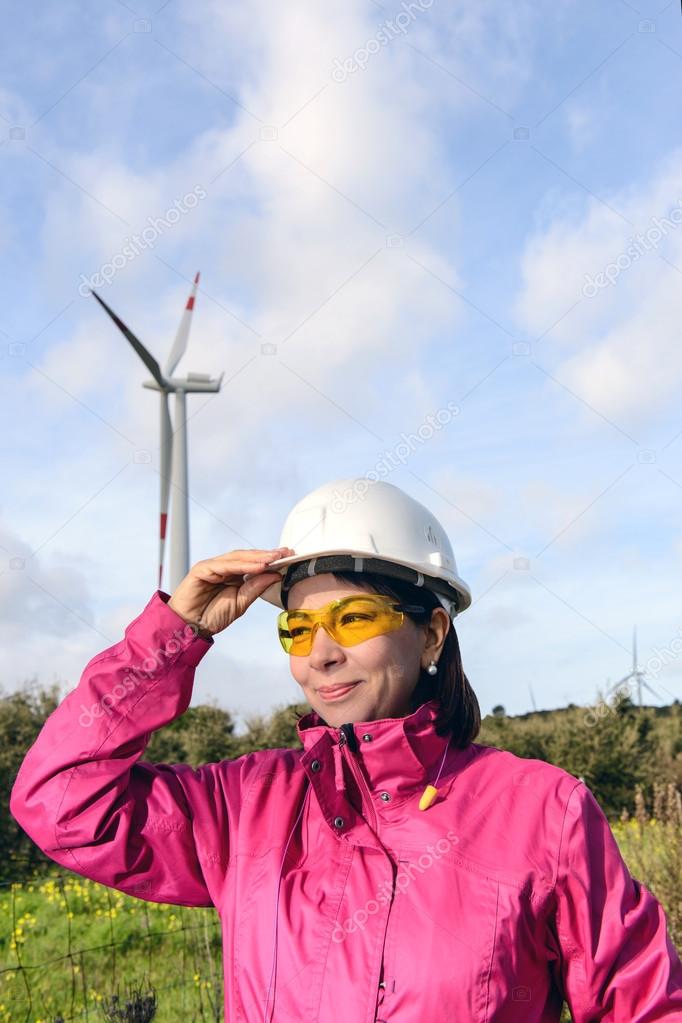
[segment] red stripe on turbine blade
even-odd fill
[[[196,284],[198,284],[200,276],[200,273],[198,272],[197,271],[194,282],[196,286]]]
[[[160,537],[162,540],[165,539],[166,533],[167,513],[160,513]]]
[[[191,310],[194,308],[194,304],[195,300],[194,296],[190,296],[188,299],[186,307],[187,310]]]

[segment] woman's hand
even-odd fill
[[[219,633],[243,615],[252,602],[281,576],[280,572],[266,570],[269,563],[296,553],[290,548],[284,547],[271,550],[238,550],[197,562],[177,587],[168,602],[169,606],[186,621],[198,627],[200,633],[206,637]],[[244,581],[244,573],[251,575],[248,580]]]

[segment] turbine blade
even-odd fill
[[[165,391],[160,394],[160,433],[161,437],[160,456],[160,523],[159,546],[159,579],[158,588],[161,589],[163,568],[171,476],[171,465],[173,436],[168,404],[168,395]]]
[[[643,681],[642,680],[642,685],[646,688],[654,695],[658,698],[662,700],[664,699],[661,695],[654,690],[647,682]]]
[[[157,383],[161,386],[165,386],[165,382],[158,363],[151,354],[142,344],[127,326],[95,291],[90,291],[94,298],[100,303],[111,318],[127,339],[152,374]]]
[[[633,671],[636,671],[637,667],[637,652],[636,629],[636,625],[633,628]]]
[[[168,378],[172,375],[176,367],[186,350],[188,341],[196,295],[200,275],[197,271],[190,294],[185,307],[175,339],[165,367],[165,373]]]
[[[628,674],[616,682],[608,688],[612,689],[616,689],[623,683],[630,680],[633,676],[633,672]]]

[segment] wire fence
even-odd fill
[[[49,871],[21,881],[0,881],[0,1023],[101,1023],[145,1023],[153,1019],[167,1023],[220,1023],[223,1019],[221,922],[213,908],[193,908],[148,902],[66,872]]]

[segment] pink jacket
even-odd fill
[[[433,730],[437,704],[428,700],[409,716],[330,727],[311,711],[297,726],[304,749],[263,750],[199,767],[147,763],[140,759],[152,732],[185,713],[191,699],[195,668],[214,642],[195,634],[167,604],[170,595],[158,590],[118,643],[89,661],[79,682],[50,716],[25,757],[11,792],[10,808],[15,819],[49,857],[75,873],[148,901],[217,908],[222,923],[226,1022],[367,1023],[557,1023],[564,995],[576,1023],[645,1023],[682,1021],[682,963],[668,936],[663,908],[649,890],[628,873],[605,817],[590,790],[574,776],[550,764],[475,743],[464,749],[448,748],[434,804],[424,812],[417,807],[425,785],[434,779],[448,743]]]

